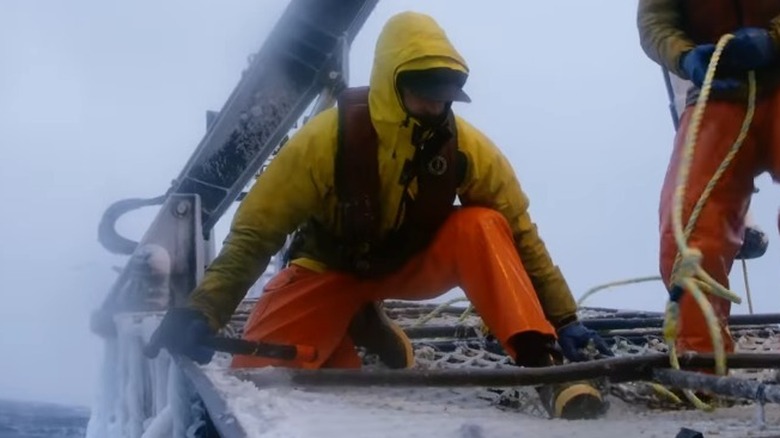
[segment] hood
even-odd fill
[[[428,15],[412,12],[404,12],[391,17],[382,30],[377,41],[370,81],[369,104],[372,120],[376,122],[402,123],[407,117],[399,94],[396,88],[396,77],[402,71],[427,69],[441,67],[449,68],[468,73],[468,68],[465,61],[450,42],[442,28]]]

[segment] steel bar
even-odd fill
[[[642,318],[663,316],[663,312],[651,311],[628,310],[615,308],[595,307],[586,306],[584,307],[580,307],[580,310],[585,311],[590,311],[606,313],[610,313],[614,317],[618,317],[631,318],[640,317]]]
[[[421,305],[418,307],[411,306],[407,307],[386,307],[385,310],[388,315],[396,317],[417,318],[427,315],[438,307],[434,305]],[[460,316],[467,310],[465,307],[451,306],[446,306],[437,310],[438,313],[442,315]]]
[[[583,319],[582,323],[589,328],[595,330],[609,330],[639,328],[658,328],[663,326],[663,317],[657,317],[655,318],[605,318]],[[780,313],[772,313],[768,314],[738,315],[733,315],[729,317],[729,325],[733,326],[746,325],[761,325],[780,324]]]
[[[343,36],[348,44],[352,42],[376,4],[376,0],[295,0],[290,3],[237,85],[213,121],[210,128],[177,178],[171,190],[180,193],[197,193],[202,197],[203,232],[208,232],[225,212],[256,172],[291,129],[324,86],[329,74],[337,69],[336,63],[342,54],[338,42]]]
[[[662,328],[664,319],[660,317],[644,318],[611,318],[582,319],[582,324],[591,329],[600,331],[644,329]],[[410,338],[435,338],[439,337],[454,338],[469,338],[480,337],[475,327],[463,325],[428,325],[424,326],[404,328],[406,333]],[[750,325],[756,326],[780,324],[780,314],[755,314],[753,315],[732,315],[729,320],[730,326],[737,327]]]
[[[187,379],[188,379],[203,402],[214,426],[222,438],[242,438],[250,436],[243,428],[240,423],[230,411],[223,396],[201,369],[190,360],[182,357],[175,357],[176,364]]]
[[[615,382],[642,380],[650,380],[653,375],[653,369],[669,367],[669,357],[663,354],[620,357],[588,362],[566,364],[558,366],[538,368],[467,369],[399,370],[364,369],[360,370],[329,369],[319,370],[289,369],[241,369],[230,372],[238,378],[255,383],[259,387],[282,386],[349,386],[442,387],[464,386],[497,387],[531,386],[605,377]],[[755,354],[740,353],[729,355],[728,362],[730,368],[780,368],[780,354]],[[710,354],[685,354],[680,356],[680,362],[682,367],[705,368],[714,366],[714,356]]]
[[[483,337],[478,333],[477,328],[463,325],[443,326],[432,325],[427,326],[403,328],[405,332],[411,339],[426,338],[443,338],[474,339]],[[617,329],[610,329],[599,332],[602,337],[614,337],[618,336],[633,337],[647,336],[658,337],[662,337],[662,332],[661,328],[652,327],[648,328],[644,327],[635,327],[637,328]],[[780,327],[776,328],[764,325],[739,325],[730,327],[732,334],[744,333],[748,332],[763,337],[768,337],[780,331]]]
[[[473,327],[463,325],[441,326],[430,326],[411,327],[403,329],[408,337],[413,339],[420,338],[478,338],[479,336],[477,329]]]
[[[671,82],[671,78],[670,73],[667,69],[662,67],[662,72],[667,93],[669,101],[668,105],[672,119],[673,125],[676,132],[679,127],[679,115],[676,106],[676,102],[674,90]]]
[[[240,339],[214,336],[204,340],[203,345],[218,351],[224,352],[236,355],[247,355],[263,357],[286,360],[295,360],[310,361],[316,358],[316,352],[313,347],[309,346],[281,344],[276,344],[261,342],[256,342]]]
[[[411,339],[415,348],[419,348],[423,346],[428,346],[439,352],[451,352],[461,347],[477,350],[484,350],[491,353],[498,354],[506,354],[501,345],[496,341],[492,339],[468,338],[462,338],[458,339]],[[619,336],[604,336],[603,338],[607,345],[612,345],[619,341],[638,346],[647,344],[650,339],[656,339],[663,341],[660,335],[623,335]]]
[[[652,380],[661,384],[677,388],[698,391],[705,391],[719,395],[752,400],[762,403],[780,403],[780,385],[774,384],[768,384],[752,380],[685,371],[669,369],[657,369],[652,371]]]
[[[439,352],[447,353],[454,351],[459,347],[463,347],[476,350],[484,350],[491,353],[503,355],[506,354],[501,345],[495,341],[484,341],[476,339],[467,339],[465,340],[414,340],[413,344],[415,348],[426,347],[424,346],[430,347]]]
[[[636,329],[623,329],[604,331],[598,333],[604,338],[624,337],[633,338],[646,337],[663,338],[663,331],[659,328],[652,328],[648,329],[642,328]],[[736,326],[731,328],[731,332],[734,337],[745,334],[761,338],[767,338],[775,335],[780,334],[780,328],[775,328],[764,326]]]

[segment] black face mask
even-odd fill
[[[408,112],[408,116],[412,117],[417,120],[421,128],[426,129],[434,129],[438,128],[443,125],[446,121],[448,117],[450,110],[452,102],[448,102],[445,106],[441,114],[433,116],[429,115],[422,116],[409,113]]]
[[[445,118],[434,127],[416,124],[413,126],[411,142],[418,150],[423,155],[429,158],[436,154],[444,143],[450,139],[453,134],[447,122],[447,112],[445,112]],[[417,153],[414,158],[418,158]]]
[[[432,129],[441,126],[447,118],[447,111],[445,110],[440,115],[434,116],[413,116],[420,124],[424,128],[428,128]]]

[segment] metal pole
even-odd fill
[[[316,349],[310,346],[302,345],[280,344],[261,342],[255,342],[242,339],[213,336],[204,340],[202,344],[217,351],[225,352],[235,355],[245,355],[263,357],[290,361],[297,360],[307,362],[315,360],[317,356]]]
[[[662,72],[664,79],[669,100],[669,107],[672,118],[673,125],[676,132],[679,128],[679,115],[676,108],[675,97],[673,86],[672,87],[670,72],[666,68],[662,67]]]
[[[663,318],[633,318],[629,319],[607,318],[583,319],[582,323],[587,327],[594,330],[610,330],[621,329],[644,328],[655,328],[663,326]],[[738,315],[733,315],[729,317],[729,325],[733,326],[742,325],[763,325],[780,324],[780,314],[776,313],[770,313],[768,314]]]
[[[175,361],[180,371],[189,381],[203,402],[215,427],[218,432],[220,437],[227,438],[244,438],[250,436],[229,408],[224,397],[209,378],[204,373],[201,368],[189,359],[181,357],[175,357]]]
[[[752,380],[721,376],[685,371],[666,369],[657,369],[652,372],[654,381],[663,385],[684,389],[709,392],[724,396],[753,400],[763,404],[768,402],[775,403],[780,403],[780,386],[767,384]]]
[[[602,318],[582,319],[581,322],[588,328],[599,331],[640,329],[661,328],[664,322],[663,317],[648,317],[644,318]],[[434,338],[438,337],[463,338],[480,337],[475,327],[464,325],[449,326],[445,325],[433,325],[429,326],[404,328],[405,333],[411,338]],[[729,323],[731,327],[743,326],[780,325],[780,313],[770,313],[768,314],[735,315],[729,316]]]
[[[346,369],[324,369],[318,370],[277,368],[267,369],[239,369],[228,373],[242,380],[252,382],[260,388],[284,386],[308,386],[313,387],[346,386],[362,387],[377,386],[404,387],[500,387],[532,386],[608,377],[611,382],[620,382],[652,379],[654,369],[669,367],[669,358],[664,353],[650,355],[628,356],[539,368],[510,367],[498,369],[442,369],[422,370]],[[740,353],[728,355],[729,368],[780,368],[780,354],[757,354]],[[714,354],[690,354],[680,355],[681,367],[710,368],[714,366]]]

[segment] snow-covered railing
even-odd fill
[[[167,352],[163,351],[153,360],[143,355],[143,347],[163,316],[158,313],[119,314],[115,319],[117,328],[117,336],[105,341],[104,359],[100,377],[98,399],[93,408],[87,431],[86,438],[161,438],[166,437],[181,438],[197,436],[197,430],[207,427],[203,405],[189,382]]]
[[[154,359],[147,358],[142,351],[162,319],[165,311],[120,313],[113,316],[116,334],[105,339],[103,361],[99,382],[99,393],[88,424],[87,438],[186,438],[211,435],[205,431],[216,428],[223,437],[243,436],[240,431],[227,435],[223,432],[225,428],[236,429],[222,414],[219,418],[211,418],[206,410],[207,406],[213,411],[223,404],[218,398],[219,394],[209,388],[205,378],[199,379],[199,368],[192,366],[183,367],[164,350]],[[273,261],[281,259],[278,254],[252,289],[260,291],[264,285],[282,267]]]

